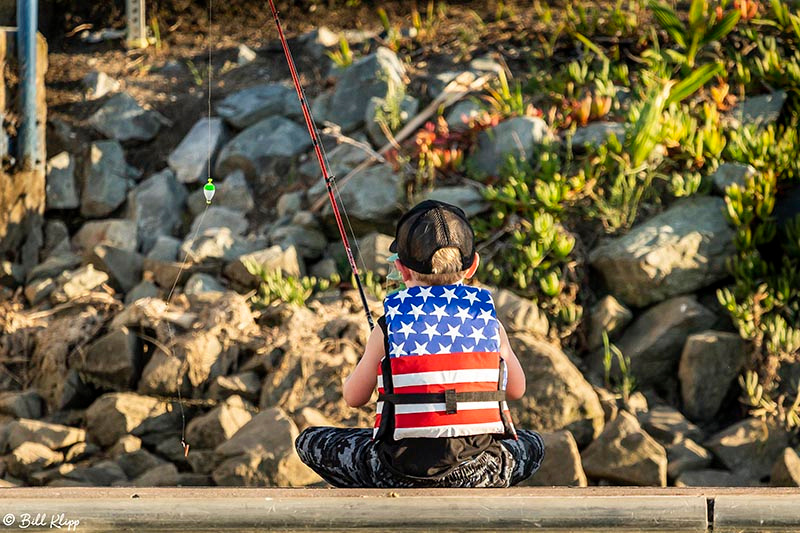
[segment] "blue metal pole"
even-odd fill
[[[33,170],[37,164],[37,140],[38,136],[36,104],[36,76],[37,52],[38,0],[17,0],[17,38],[18,62],[20,69],[20,104],[21,122],[18,134],[18,160],[23,170]]]

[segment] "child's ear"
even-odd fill
[[[476,252],[474,256],[474,259],[472,264],[465,274],[465,279],[471,279],[476,273],[480,263],[480,258],[478,253]]]
[[[396,259],[394,264],[397,269],[401,275],[403,282],[407,282],[412,280],[412,275],[410,269],[401,263],[399,259]]]

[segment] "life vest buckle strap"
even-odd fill
[[[455,389],[446,389],[444,392],[445,404],[446,410],[446,414],[457,414],[457,397]]]
[[[450,394],[453,402],[473,402],[504,401],[506,398],[504,390],[467,392],[458,392],[454,389],[449,389],[444,392],[432,393],[387,393],[379,394],[377,401],[397,405],[440,403],[448,403],[448,394]]]

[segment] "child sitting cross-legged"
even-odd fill
[[[390,250],[399,256],[395,263],[407,288],[385,297],[383,315],[369,337],[363,357],[344,385],[344,400],[353,408],[367,404],[377,384],[378,391],[377,412],[374,429],[311,427],[302,432],[295,442],[301,460],[333,486],[357,488],[449,487],[507,487],[519,483],[538,469],[544,456],[543,440],[536,432],[514,429],[506,401],[521,398],[525,391],[525,376],[498,318],[489,291],[461,283],[476,272],[479,258],[474,245],[474,234],[465,214],[456,206],[429,200],[417,205],[400,218]]]

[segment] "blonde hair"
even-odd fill
[[[461,254],[458,248],[452,247],[438,249],[431,258],[432,273],[428,274],[412,271],[414,279],[419,282],[426,285],[446,285],[456,283],[465,277],[466,270],[462,270],[462,265]]]

